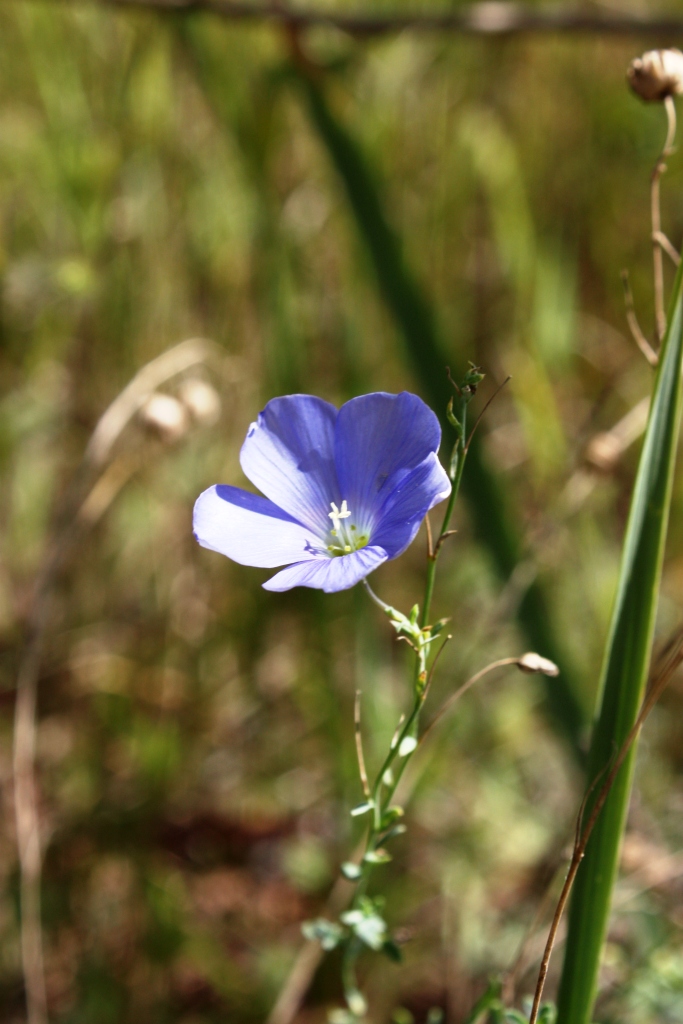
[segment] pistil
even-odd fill
[[[336,543],[328,544],[327,549],[332,556],[343,556],[367,545],[369,536],[359,534],[355,524],[342,524],[342,520],[350,518],[352,514],[345,499],[341,501],[341,505],[339,509],[334,501],[330,503],[332,511],[328,515],[332,522],[331,536],[336,539]]]

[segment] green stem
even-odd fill
[[[428,624],[435,581],[437,561],[445,535],[448,530],[459,491],[462,478],[467,448],[465,443],[467,412],[467,401],[463,398],[460,410],[460,419],[462,430],[462,437],[456,441],[454,455],[458,455],[455,473],[452,478],[452,486],[440,532],[433,551],[429,554],[425,592],[420,624],[423,628]]]
[[[426,694],[424,689],[418,684],[423,665],[420,652],[416,650],[413,688],[415,696],[413,708],[391,746],[378,772],[370,791],[373,803],[372,820],[368,830],[359,879],[350,909],[357,909],[367,892],[372,873],[375,865],[365,859],[368,853],[377,848],[382,829],[381,823],[386,810],[389,806],[405,769],[412,755],[412,751],[402,757],[400,765],[391,783],[385,784],[385,775],[391,769],[399,754],[402,742],[408,736],[419,730],[419,718]],[[422,629],[428,624],[435,581],[437,564],[443,539],[448,529],[460,487],[467,448],[464,442],[467,400],[463,399],[460,411],[464,437],[457,442],[454,454],[457,458],[456,468],[452,478],[452,487],[441,528],[434,550],[429,553],[427,572],[420,625]],[[342,970],[343,986],[346,994],[357,990],[355,966],[363,945],[353,936],[348,942],[344,955]],[[364,580],[366,589],[374,602],[386,612],[391,607],[381,600]]]
[[[683,263],[677,272],[668,329],[661,350],[647,430],[639,462],[624,543],[620,573],[601,682],[601,703],[593,734],[589,762],[589,783],[601,776],[637,720],[648,675],[672,489],[682,405],[681,368],[683,361]],[[590,1024],[597,986],[600,962],[608,925],[612,897],[629,802],[636,749],[634,744],[619,770],[586,847],[585,857],[578,871],[571,900],[564,967],[558,993],[558,1024]],[[591,792],[584,813],[589,817],[599,794]]]

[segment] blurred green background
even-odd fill
[[[12,722],[15,688],[35,591],[75,473],[99,417],[145,363],[187,338],[207,338],[194,364],[169,377],[120,432],[105,470],[80,512],[83,530],[60,570],[40,671],[38,746],[46,971],[51,1020],[72,1024],[264,1022],[301,947],[300,921],[320,913],[362,826],[347,815],[360,796],[353,742],[353,691],[362,689],[367,759],[375,767],[407,702],[404,652],[363,592],[266,594],[258,585],[268,576],[198,548],[191,535],[192,501],[214,481],[244,484],[237,457],[247,426],[270,396],[303,390],[339,403],[365,391],[411,389],[429,400],[445,391],[440,367],[476,361],[487,373],[478,408],[509,373],[513,379],[485,416],[477,465],[440,568],[435,611],[452,617],[453,636],[429,698],[432,712],[463,679],[492,659],[525,651],[540,629],[566,667],[562,683],[503,673],[482,683],[439,726],[406,777],[410,827],[385,874],[389,921],[405,942],[402,968],[369,956],[363,969],[374,1021],[423,1022],[430,1006],[442,1006],[449,1022],[461,1022],[491,973],[507,970],[526,935],[532,938],[517,994],[529,993],[583,782],[572,742],[591,715],[638,445],[612,456],[602,437],[649,392],[651,371],[627,333],[620,270],[628,266],[643,328],[653,335],[648,181],[666,130],[662,108],[640,104],[625,88],[625,68],[652,40],[546,36],[491,39],[405,32],[384,40],[356,41],[328,27],[306,33],[295,69],[288,35],[278,26],[232,24],[206,14],[169,15],[9,0],[0,9],[0,778],[4,814],[0,840],[0,1021],[25,1020],[18,928],[18,874],[12,800]],[[598,1019],[629,1024],[683,1021],[683,687],[675,682],[646,728],[603,980]],[[682,482],[674,498],[659,624],[662,639],[680,622],[683,574]],[[405,611],[422,595],[425,543],[422,533],[410,551],[372,577],[379,594]],[[297,1021],[318,1024],[340,995],[334,957],[318,971]],[[683,162],[674,155],[663,188],[663,220],[674,245],[683,237]],[[381,209],[394,230],[369,243]]]

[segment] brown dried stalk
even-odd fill
[[[108,464],[117,439],[150,394],[168,379],[207,359],[210,353],[209,342],[194,338],[176,346],[146,365],[112,403],[98,421],[67,495],[37,581],[27,623],[27,638],[17,677],[13,741],[14,802],[20,877],[20,946],[26,997],[28,1024],[47,1024],[48,1019],[43,954],[41,914],[41,882],[42,860],[39,810],[35,768],[36,752],[36,710],[39,675],[46,633],[50,622],[54,586],[83,532],[96,523],[140,464],[139,458],[121,458]]]
[[[666,331],[666,319],[664,290],[662,238],[660,201],[660,178],[667,168],[666,161],[674,151],[674,141],[676,129],[676,118],[675,103],[672,95],[667,95],[664,100],[667,117],[667,134],[664,146],[653,171],[651,181],[651,211],[654,275],[654,291],[656,326],[660,343]]]
[[[616,777],[645,720],[677,670],[683,662],[683,627],[673,637],[660,658],[636,721],[613,762],[608,775],[596,799],[586,824],[582,825],[583,811],[588,797],[595,784],[594,782],[583,800],[577,821],[576,838],[568,871],[553,918],[540,967],[529,1023],[536,1024],[549,964],[557,933],[577,872],[584,855],[588,841]]]

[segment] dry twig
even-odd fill
[[[36,713],[39,674],[46,633],[50,622],[53,590],[60,573],[83,533],[101,517],[140,463],[138,458],[121,458],[107,465],[117,440],[126,426],[154,389],[191,366],[206,360],[210,351],[208,342],[194,339],[179,344],[145,366],[111,404],[97,423],[56,522],[54,539],[49,546],[35,588],[31,607],[27,617],[27,637],[17,677],[13,741],[14,800],[20,877],[20,945],[26,996],[28,1024],[47,1024],[48,1019],[44,970],[40,896],[42,863],[40,824],[35,767],[37,730]]]
[[[583,800],[577,821],[577,833],[570,865],[553,918],[541,963],[529,1023],[536,1024],[551,956],[561,919],[589,839],[616,777],[624,762],[648,715],[675,673],[683,662],[683,627],[677,631],[660,658],[637,718],[612,764],[607,777],[592,807],[586,824],[582,826],[583,811],[588,797],[595,784],[594,781]]]
[[[660,178],[667,168],[666,161],[674,151],[674,141],[676,130],[676,115],[674,97],[668,94],[664,100],[667,117],[667,133],[664,146],[653,171],[651,182],[651,208],[655,301],[655,309],[657,333],[661,343],[666,331],[666,313],[665,309],[662,246],[662,240],[660,198]]]
[[[364,13],[360,2],[356,11],[309,8],[293,8],[276,0],[255,0],[249,3],[242,0],[94,0],[100,4],[173,13],[187,11],[204,10],[236,22],[267,22],[299,30],[319,26],[331,26],[358,37],[380,36],[404,31],[451,32],[489,36],[503,36],[524,33],[581,33],[603,35],[638,35],[649,34],[671,37],[683,35],[683,18],[672,16],[656,16],[633,13],[612,13],[550,6],[544,8],[498,0],[468,4],[451,11],[432,12],[417,10],[406,13]],[[65,6],[77,0],[57,0]]]

